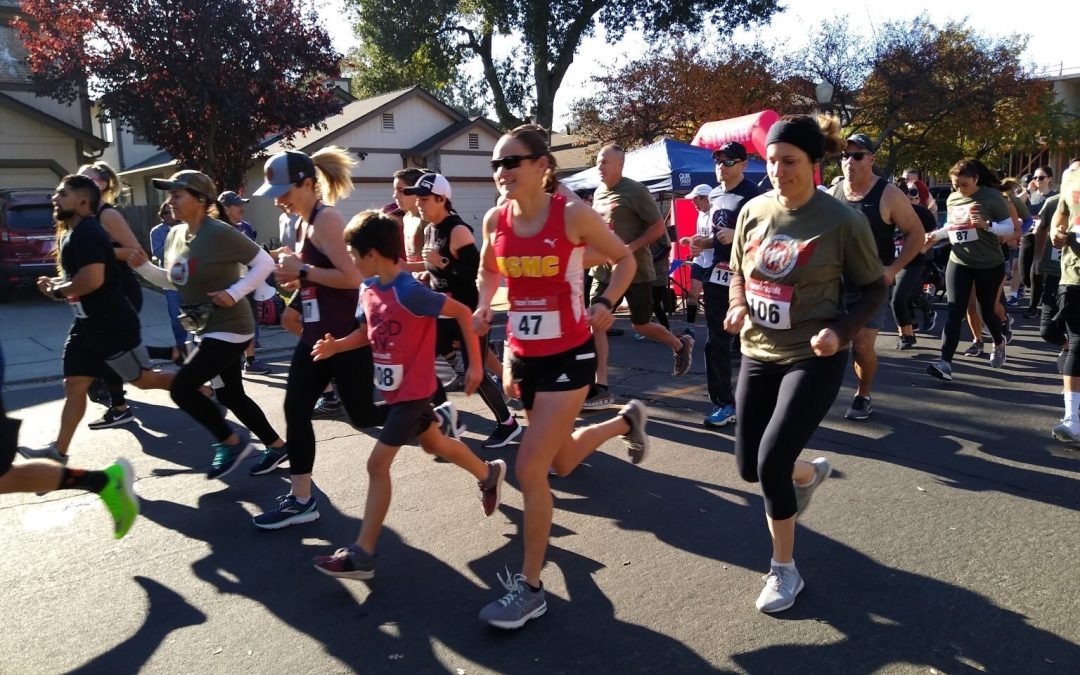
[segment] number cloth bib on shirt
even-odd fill
[[[725,286],[730,286],[730,281],[732,272],[730,266],[726,263],[721,262],[716,264],[713,269],[709,279],[709,283],[719,284]]]
[[[560,316],[556,298],[550,297],[540,298],[515,298],[511,300],[511,308],[508,314],[508,321],[517,339],[522,340],[533,340],[559,338],[562,334]]]
[[[768,328],[782,330],[791,329],[791,303],[795,287],[756,279],[749,279],[748,289],[746,295],[750,317],[752,322]]]

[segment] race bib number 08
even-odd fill
[[[511,301],[511,308],[508,314],[508,324],[511,332],[517,340],[535,340],[559,338],[562,334],[560,315],[555,298],[518,298]]]
[[[403,363],[398,363],[380,362],[380,360],[385,360],[393,357],[386,355],[378,355],[384,357],[374,363],[374,383],[377,389],[381,391],[396,391],[401,385],[403,377]]]
[[[746,296],[748,304],[748,312],[752,322],[763,327],[780,330],[791,329],[791,304],[795,287],[750,278]]]

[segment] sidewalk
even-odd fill
[[[25,293],[13,298],[8,304],[0,304],[0,336],[6,361],[6,386],[62,379],[62,355],[64,342],[72,321],[71,314],[65,304],[51,301],[36,293]],[[143,288],[144,305],[140,315],[144,345],[172,345],[173,339],[164,298],[161,293]],[[260,326],[260,358],[281,356],[294,350],[297,338],[279,327]],[[493,306],[501,311],[506,309],[506,290],[503,286],[497,292]]]

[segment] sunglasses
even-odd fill
[[[841,152],[841,157],[844,159],[852,159],[856,161],[861,161],[870,153],[859,151],[857,152]]]
[[[919,191],[916,189],[912,189],[907,192],[909,197],[915,198],[919,197]]]
[[[1040,181],[1045,180],[1049,178],[1049,176],[1039,176],[1037,175],[1034,177],[1036,181]]]
[[[535,160],[545,156],[545,154],[537,153],[526,155],[511,155],[498,159],[490,160],[492,172],[497,171],[500,167],[509,170],[515,169],[519,167],[524,160]]]
[[[718,166],[723,166],[729,168],[745,160],[741,160],[733,159],[722,160],[716,159],[713,163]]]

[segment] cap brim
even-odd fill
[[[292,183],[282,184],[275,184],[264,182],[253,194],[254,197],[263,197],[274,198],[282,195],[289,191],[293,185]],[[250,200],[243,200],[245,204]]]
[[[152,185],[157,189],[165,191],[171,191],[181,189],[186,186],[178,182],[166,179],[154,178],[152,181]]]
[[[408,196],[429,196],[434,194],[429,188],[412,186],[414,187],[403,188],[402,193]]]

